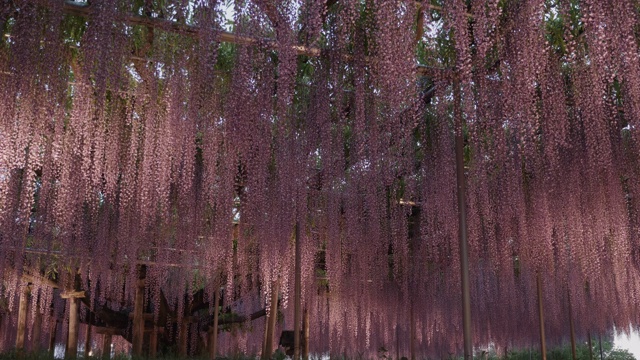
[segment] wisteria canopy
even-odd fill
[[[214,314],[213,295],[221,288],[224,313],[245,317],[270,305],[274,284],[280,296],[281,329],[293,329],[294,229],[299,223],[303,305],[309,313],[311,353],[377,356],[381,349],[439,357],[462,352],[462,328],[455,138],[458,131],[463,133],[473,338],[474,346],[528,347],[539,342],[536,277],[542,281],[546,337],[553,344],[568,339],[570,317],[580,338],[640,323],[640,134],[640,2],[636,0],[111,0],[69,3],[62,0],[1,0],[0,5],[0,275],[1,351],[14,347],[19,297],[30,283],[29,335],[38,312],[48,333],[70,314],[60,291],[85,291],[80,322],[115,326],[123,315],[122,336],[131,336],[130,318],[139,279],[144,281],[145,308],[168,340],[184,335],[175,329],[188,321],[192,355]],[[261,353],[264,317],[220,334],[220,352]]]

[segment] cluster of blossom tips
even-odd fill
[[[25,286],[23,273],[44,281],[32,281],[29,329],[37,316],[69,317],[50,281],[85,289],[91,305],[131,311],[140,267],[146,266],[145,304],[157,317],[164,302],[179,315],[171,321],[180,324],[200,290],[211,313],[214,293],[223,287],[222,302],[247,315],[259,308],[269,309],[275,282],[286,317],[292,314],[294,286],[294,224],[300,223],[303,303],[309,312],[311,351],[378,356],[380,347],[435,356],[460,352],[459,330],[461,322],[455,132],[464,131],[474,344],[528,346],[538,338],[537,320],[536,277],[542,278],[547,340],[555,344],[565,340],[569,316],[576,320],[577,337],[606,332],[615,324],[639,324],[640,156],[636,119],[640,119],[640,57],[637,34],[640,18],[635,0],[443,1],[442,8],[413,0],[332,1],[260,0],[226,2],[169,0],[136,5],[116,0],[95,1],[90,7],[56,0],[19,1],[0,4],[0,203],[0,303],[1,327],[15,327],[18,299]],[[264,335],[258,332],[222,336],[220,351],[260,352]],[[0,337],[0,351],[12,346],[15,334],[9,330]],[[464,127],[455,129],[453,107],[459,104]],[[201,327],[190,325],[192,349]]]

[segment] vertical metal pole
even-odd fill
[[[301,300],[301,258],[300,235],[300,226],[299,222],[296,222],[295,229],[295,263],[294,306],[294,353],[293,360],[300,360],[300,344]]]
[[[539,315],[540,342],[541,358],[542,360],[546,360],[546,346],[544,328],[544,315],[542,297],[542,286],[539,271],[536,276],[537,288],[538,305]]]
[[[573,319],[572,310],[571,296],[569,290],[567,290],[568,294],[569,315],[570,335],[572,358],[573,360],[577,360],[576,347],[575,335],[575,331]]]
[[[462,296],[463,318],[464,360],[471,360],[473,355],[472,341],[469,272],[468,247],[467,234],[466,205],[466,189],[464,163],[464,146],[460,83],[458,76],[456,76],[453,83],[454,105],[455,139],[456,157],[457,188],[457,192],[459,223],[459,241]]]

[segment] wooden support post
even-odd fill
[[[420,2],[417,6],[416,13],[417,11],[416,28],[416,39],[415,37],[416,47],[418,43],[419,43],[423,36],[424,32],[424,9],[422,3]]]
[[[400,329],[399,320],[396,324],[396,359],[399,360],[400,360]]]
[[[300,338],[301,304],[301,257],[300,234],[300,226],[299,222],[296,222],[295,229],[295,261],[294,302],[294,351],[293,360],[300,360]]]
[[[179,341],[180,339],[179,348],[179,355],[184,358],[186,358],[188,354],[188,334],[189,320],[185,317],[182,322],[181,326],[180,327],[180,332]]]
[[[416,360],[415,355],[415,344],[416,330],[414,318],[414,314],[413,301],[411,301],[410,306],[410,360]]]
[[[157,357],[157,345],[158,331],[158,327],[154,325],[150,335],[149,342],[149,358],[154,359]]]
[[[99,334],[103,335],[103,341],[101,355],[103,359],[109,359],[111,355],[111,351],[112,339],[113,335],[117,335],[120,334],[117,328],[110,328],[96,327],[95,332]]]
[[[537,288],[537,292],[539,316],[539,323],[540,343],[541,359],[546,360],[546,346],[544,328],[544,316],[542,296],[542,286],[539,271],[536,275]]]
[[[142,356],[143,345],[144,337],[144,323],[145,323],[143,311],[144,303],[144,290],[145,286],[144,279],[137,279],[136,290],[134,302],[133,327],[132,352],[133,356]]]
[[[268,338],[269,322],[269,317],[267,314],[265,317],[265,324],[263,336],[263,341],[261,355],[261,360],[265,360],[267,342]]]
[[[263,336],[263,341],[261,351],[261,355],[260,360],[265,360],[266,358],[266,349],[268,338],[270,319],[269,313],[270,309],[267,308],[265,303],[265,322]]]
[[[309,337],[310,333],[309,324],[309,312],[305,305],[305,307],[303,313],[303,324],[302,324],[304,339],[302,350],[302,355],[304,360],[308,360],[309,358]]]
[[[91,323],[92,315],[91,313],[88,313],[88,318],[89,316],[88,323],[86,328],[85,345],[84,347],[85,351],[85,358],[88,358],[92,353],[91,349],[92,345],[92,327]]]
[[[209,358],[212,360],[216,359],[217,348],[218,330],[219,314],[220,292],[217,287],[214,296],[214,306],[213,323],[209,331]]]
[[[50,327],[49,339],[48,350],[51,356],[52,354],[53,356],[55,349],[55,345],[57,329],[57,319],[53,314],[53,310],[52,313]]]
[[[588,338],[589,356],[589,360],[593,360],[593,352],[592,341],[590,333],[590,330],[588,333]]]
[[[103,336],[102,359],[110,359],[111,354],[112,334],[110,333],[105,333]]]
[[[460,261],[461,283],[463,326],[464,360],[471,360],[473,357],[473,350],[471,320],[471,307],[469,269],[467,232],[466,197],[466,182],[464,166],[464,145],[463,122],[461,90],[459,75],[456,75],[453,83],[455,138],[457,193],[458,215],[459,225],[459,255]]]
[[[216,355],[215,353],[216,349],[215,350],[217,340],[217,336],[214,332],[213,326],[211,326],[208,330],[208,349],[209,359],[215,359]]]
[[[24,346],[26,330],[26,323],[28,308],[29,286],[27,285],[20,294],[19,302],[18,315],[17,329],[16,344],[16,349],[19,353],[24,350]]]
[[[39,306],[36,310],[34,318],[33,331],[31,345],[31,351],[35,352],[39,352],[41,348],[40,344],[41,340],[42,320],[42,315],[40,311]],[[35,305],[38,306],[38,304]]]
[[[71,297],[68,299],[69,305],[69,324],[67,344],[66,348],[65,357],[69,359],[75,359],[77,356],[78,334],[79,325],[78,316],[78,299],[75,297]]]
[[[569,314],[570,336],[571,346],[572,358],[573,360],[577,360],[576,348],[575,333],[572,310],[571,296],[569,290],[567,290],[568,294],[568,306]]]
[[[602,344],[601,335],[599,335],[599,345],[600,359],[603,360],[604,360],[603,353]]]
[[[85,296],[85,291],[72,291],[60,294],[61,298],[68,299],[69,307],[69,325],[67,343],[65,354],[66,359],[75,359],[77,355],[78,338],[79,324],[78,312],[79,306],[79,299]]]
[[[279,282],[275,280],[272,284],[271,303],[270,310],[269,314],[267,318],[267,332],[265,340],[264,353],[263,351],[262,358],[263,360],[270,359],[273,352],[273,345],[275,333],[275,329],[277,321],[278,309],[278,302]]]

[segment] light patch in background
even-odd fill
[[[233,2],[227,2],[222,4],[222,10],[225,18],[223,23],[222,26],[225,31],[231,32],[233,31],[233,27],[235,14],[235,10]]]
[[[632,353],[636,359],[640,360],[640,334],[633,330],[627,335],[622,332],[619,333],[617,330],[614,330],[614,348],[625,349]]]

